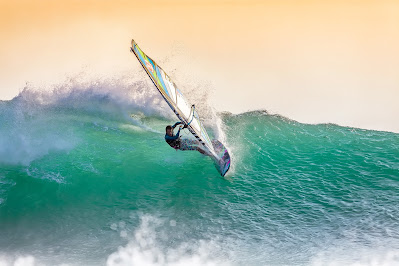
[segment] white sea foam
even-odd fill
[[[167,230],[162,228],[167,226],[166,222],[149,215],[143,215],[141,218],[141,223],[137,230],[135,230],[132,236],[129,236],[124,226],[119,225],[121,236],[130,239],[129,243],[123,247],[119,247],[118,251],[114,252],[107,258],[107,266],[136,265],[172,265],[176,266],[191,265],[231,265],[227,258],[220,257],[220,254],[226,254],[222,252],[219,244],[213,241],[207,241],[203,240],[195,241],[189,241],[181,244],[175,248],[166,246],[160,240]],[[170,221],[171,226],[178,226],[175,220]]]
[[[125,246],[121,246],[114,252],[108,255],[105,262],[107,266],[143,265],[156,266],[160,265],[164,266],[169,265],[173,266],[198,265],[241,265],[250,260],[253,265],[280,265],[288,263],[283,258],[290,255],[282,251],[281,257],[284,261],[270,260],[268,248],[260,246],[256,251],[247,249],[248,244],[226,238],[219,238],[215,236],[211,239],[201,239],[189,238],[177,243],[172,240],[174,232],[181,224],[175,220],[162,219],[148,214],[139,214],[140,224],[136,227],[132,227],[130,221],[116,221],[110,225],[112,232],[118,233],[119,237],[128,241]],[[321,265],[334,266],[342,265],[357,266],[394,266],[399,265],[399,254],[398,250],[386,248],[372,248],[357,245],[353,243],[349,244],[344,242],[340,242],[341,246],[336,242],[327,247],[320,247],[320,251],[308,261],[300,261],[290,265],[306,265],[317,266]],[[84,258],[79,258],[78,262],[71,261],[65,256],[65,260],[59,257],[52,258],[51,255],[44,257],[34,252],[24,254],[0,254],[0,266],[35,266],[58,265],[97,265],[103,262],[88,261]],[[137,214],[132,214],[130,218],[135,221]],[[82,245],[85,240],[81,239]]]
[[[58,172],[54,172],[46,170],[41,170],[37,168],[28,167],[26,170],[26,173],[30,176],[34,178],[45,179],[56,182],[57,183],[65,183],[65,177],[63,176]]]
[[[33,256],[27,255],[29,256],[21,256],[14,258],[6,256],[0,256],[0,266],[31,266],[40,265],[35,262],[35,258]]]

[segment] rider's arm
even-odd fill
[[[177,131],[176,138],[180,137],[179,136],[179,135],[181,128],[179,128],[178,133]]]
[[[182,124],[182,122],[176,122],[172,127],[173,129],[178,125]]]

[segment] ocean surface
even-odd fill
[[[103,81],[62,84],[48,91],[27,88],[11,101],[0,101],[0,265],[324,265],[399,265],[399,134],[344,127],[332,124],[304,124],[261,110],[238,114],[218,113],[198,99],[197,109],[211,135],[225,143],[232,157],[232,166],[225,179],[219,175],[210,159],[197,152],[172,150],[164,141],[164,126],[178,121],[150,82]]]

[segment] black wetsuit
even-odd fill
[[[165,134],[165,140],[171,147],[175,149],[179,149],[180,147],[180,138],[179,140],[180,127],[179,130],[176,135],[172,136]],[[176,122],[172,127],[172,132],[173,134],[173,129],[178,125],[182,124],[182,122]]]

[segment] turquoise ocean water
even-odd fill
[[[372,131],[329,124],[307,125],[260,110],[234,115],[226,113],[218,114],[199,108],[211,135],[220,137],[230,151],[233,165],[226,178],[221,178],[209,158],[195,152],[175,152],[163,140],[165,126],[176,121],[156,91],[146,83],[134,83],[123,86],[110,82],[57,88],[47,93],[26,89],[11,101],[0,101],[0,265],[399,265],[399,134]]]

